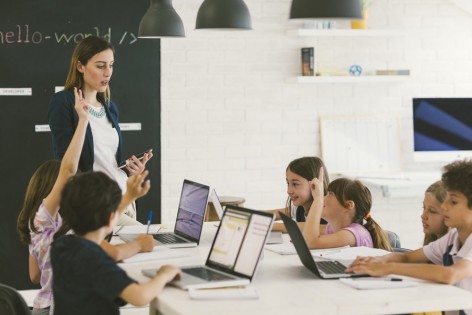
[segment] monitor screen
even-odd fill
[[[414,146],[414,161],[430,161],[447,162],[468,157],[472,157],[472,98],[413,98],[413,124]]]

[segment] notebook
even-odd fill
[[[259,261],[267,238],[271,229],[274,217],[273,214],[265,212],[252,210],[232,205],[227,205],[220,224],[215,236],[208,256],[204,266],[197,266],[183,267],[181,277],[171,282],[170,284],[182,289],[195,289],[212,288],[247,285],[251,282],[256,272]],[[158,269],[146,269],[141,272],[148,277],[154,277]]]
[[[183,183],[174,231],[165,233],[153,234],[153,236],[157,244],[164,245],[171,248],[194,247],[199,244],[209,193],[209,186],[201,184],[185,179]],[[136,238],[136,234],[132,235],[128,234],[119,234],[120,238],[126,242],[128,242]]]
[[[215,189],[212,189],[212,193],[210,195],[211,202],[213,203],[215,211],[220,221],[223,215],[224,211],[218,196]],[[271,231],[268,238],[267,239],[266,243],[269,244],[279,244],[283,243],[283,241],[282,232],[278,231]],[[219,226],[219,222],[214,225]]]
[[[333,279],[359,277],[366,277],[369,275],[363,274],[348,273],[344,270],[348,267],[340,261],[321,258],[314,259],[304,238],[296,222],[280,211],[279,213],[290,236],[291,240],[295,247],[297,253],[304,266],[313,273],[323,279]]]

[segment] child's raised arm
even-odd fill
[[[150,180],[145,180],[149,173],[146,169],[144,172],[139,172],[132,176],[128,178],[127,183],[127,190],[123,197],[117,211],[120,216],[123,212],[127,206],[137,199],[147,194],[150,188]]]
[[[56,181],[49,195],[44,200],[45,205],[53,218],[55,218],[59,209],[61,193],[64,186],[70,177],[76,174],[85,137],[86,129],[89,121],[88,112],[88,106],[83,97],[82,91],[74,87],[75,103],[75,109],[79,118],[78,124],[73,137],[61,162],[60,170]]]
[[[310,183],[313,199],[306,221],[302,228],[303,235],[307,243],[310,248],[319,248],[336,247],[339,245],[326,243],[320,240],[323,235],[324,230],[325,226],[320,225],[322,211],[324,204],[324,170],[322,166],[319,171],[319,175],[317,178],[313,178]]]

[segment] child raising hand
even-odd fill
[[[372,218],[370,213],[372,202],[372,197],[369,189],[359,181],[346,178],[339,178],[331,182],[327,188],[327,195],[323,197],[324,187],[324,170],[322,167],[319,172],[319,176],[314,178],[310,182],[310,186],[314,200],[312,204],[305,224],[303,228],[303,234],[307,243],[310,248],[327,248],[347,246],[363,246],[379,248],[387,250],[391,250],[391,246],[386,235],[382,229]],[[321,217],[327,221],[326,227],[320,224]]]

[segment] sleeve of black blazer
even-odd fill
[[[64,91],[55,94],[52,98],[49,104],[48,111],[48,120],[51,131],[53,152],[56,159],[62,160],[63,157],[71,141],[76,128],[77,123],[74,120],[74,98],[69,95],[71,94]]]
[[[62,160],[63,157],[72,139],[78,123],[78,116],[75,110],[75,101],[73,91],[62,91],[55,94],[51,99],[48,109],[48,120],[51,131],[53,153],[55,159]],[[79,169],[83,171],[88,171],[93,169],[93,141],[90,126],[87,126],[86,136],[80,158],[79,163]]]

